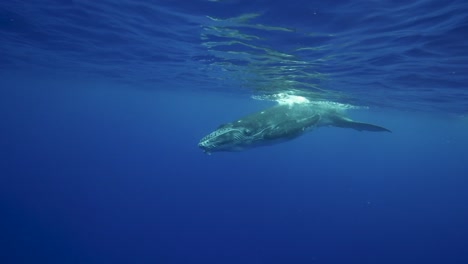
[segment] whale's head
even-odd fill
[[[226,125],[222,125],[216,130],[201,139],[198,145],[205,153],[209,154],[213,152],[222,151],[238,151],[242,150],[251,143],[253,139],[251,130],[245,127],[239,126],[233,126],[231,123]]]

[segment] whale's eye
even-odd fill
[[[252,130],[250,129],[244,129],[243,132],[245,135],[250,136],[252,134]]]

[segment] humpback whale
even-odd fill
[[[330,104],[326,105],[308,102],[304,103],[279,104],[267,109],[251,114],[229,123],[220,125],[216,130],[201,139],[198,145],[205,153],[209,154],[220,151],[238,151],[254,147],[273,144],[293,139],[315,128],[325,126],[333,126],[343,128],[349,128],[361,131],[384,132],[391,132],[390,130],[376,125],[354,121],[344,116],[343,109],[337,108]]]

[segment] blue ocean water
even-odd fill
[[[0,263],[324,263],[468,263],[468,37],[468,3],[462,0],[378,1],[254,1],[232,0],[155,1],[17,0],[0,2],[0,110],[2,122],[0,137]],[[371,133],[324,126],[289,142],[240,152],[203,154],[196,143],[219,125],[275,104],[269,99],[278,94],[287,94],[352,106],[348,113],[351,118],[390,128],[394,133]]]

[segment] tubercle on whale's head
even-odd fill
[[[200,148],[207,154],[211,154],[212,152],[223,151],[234,151],[239,150],[242,145],[247,138],[249,130],[242,127],[238,127],[226,126],[220,128],[216,130],[204,137],[199,141],[198,146]]]

